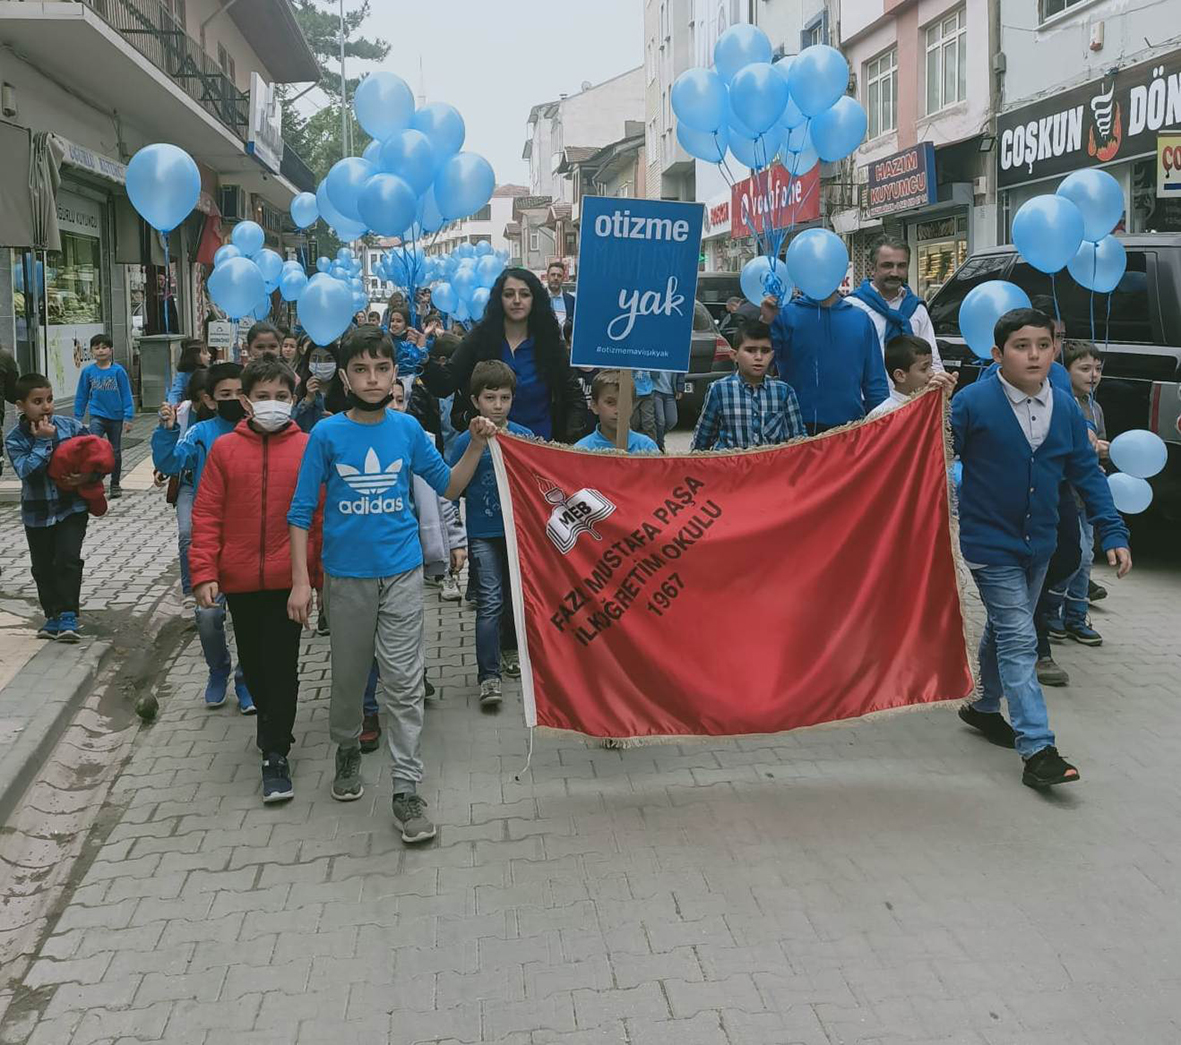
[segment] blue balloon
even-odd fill
[[[953,462],[951,470],[951,477],[954,484],[957,488],[962,485],[963,473],[963,466],[962,461],[957,460]]]
[[[339,238],[349,241],[357,239],[367,231],[362,222],[349,220],[339,213],[332,204],[327,193],[327,178],[318,185],[316,196],[318,212],[327,224],[336,232]]]
[[[476,265],[477,282],[480,287],[491,288],[506,266],[505,262],[493,253],[479,259]]]
[[[432,103],[422,107],[414,113],[409,125],[427,136],[432,146],[438,163],[446,158],[455,154],[462,148],[466,135],[465,123],[459,112],[452,106],[445,103]]]
[[[1128,430],[1115,437],[1110,444],[1110,455],[1112,463],[1123,472],[1140,479],[1147,479],[1158,474],[1165,468],[1168,458],[1167,446],[1157,434],[1148,430]]]
[[[740,276],[740,285],[744,294],[753,305],[760,306],[767,296],[773,296],[781,305],[791,299],[792,283],[787,266],[782,260],[760,255],[745,263]]]
[[[361,158],[372,164],[376,167],[380,167],[380,156],[382,147],[384,143],[378,139],[372,139],[362,152]]]
[[[432,304],[440,311],[450,315],[455,309],[458,303],[458,296],[450,284],[446,282],[439,282],[432,290]]]
[[[175,145],[159,143],[141,148],[131,159],[126,170],[126,192],[136,211],[155,229],[167,233],[184,221],[197,204],[201,189],[200,172],[189,154]]]
[[[355,258],[355,254],[351,247],[343,246],[338,249],[336,256],[336,260],[341,263],[345,264],[351,261]]]
[[[469,304],[470,313],[472,318],[478,321],[483,318],[490,296],[490,290],[486,287],[479,287],[472,294]]]
[[[416,197],[427,190],[433,181],[439,165],[433,146],[425,134],[411,127],[390,137],[382,146],[380,166],[382,170],[399,176],[413,189]]]
[[[849,80],[849,66],[843,55],[836,49],[824,44],[815,44],[804,49],[791,65],[788,74],[788,82],[791,96],[801,113],[808,117],[815,117],[831,107],[845,94]]]
[[[490,242],[482,240],[475,244],[475,253],[477,258],[482,258],[493,254],[493,249]]]
[[[330,259],[324,256],[317,257],[316,265],[317,271],[322,273],[326,273],[330,270],[332,263]]]
[[[457,321],[462,323],[469,319],[471,315],[467,301],[460,300],[451,314],[452,318]]]
[[[672,87],[670,99],[672,108],[679,121],[691,129],[703,132],[712,132],[726,124],[728,115],[726,86],[716,71],[699,68],[692,68],[684,71],[675,81]]]
[[[1108,476],[1109,489],[1116,509],[1124,514],[1139,514],[1149,507],[1153,498],[1153,489],[1146,480],[1124,473],[1116,473]]]
[[[734,108],[733,96],[728,90],[728,125],[731,138],[737,136],[752,140],[757,136],[753,129],[749,128],[738,115]]]
[[[315,194],[308,192],[302,192],[293,198],[290,207],[290,213],[294,224],[301,229],[309,227],[315,223],[319,216]]]
[[[383,141],[394,133],[408,126],[414,112],[414,95],[405,81],[391,72],[379,71],[366,76],[359,84],[354,94],[353,107],[358,121],[370,136]]]
[[[250,258],[239,257],[228,260],[214,269],[207,281],[207,287],[212,301],[232,319],[237,320],[250,313],[265,293],[265,283],[258,267]]]
[[[458,245],[453,252],[453,258],[457,260],[456,268],[460,267],[460,263],[466,259],[470,259],[475,257],[475,247],[469,242],[465,242]]]
[[[366,183],[378,172],[373,165],[358,157],[346,157],[333,165],[325,179],[325,184],[328,197],[337,212],[347,220],[354,222],[363,222],[359,212],[359,196]]]
[[[255,255],[254,260],[263,276],[264,282],[269,290],[273,290],[277,285],[284,266],[283,258],[276,252],[269,248],[264,248]]]
[[[353,304],[355,312],[367,309],[369,303],[367,294],[362,290],[353,290]]]
[[[359,200],[359,211],[368,228],[379,235],[392,236],[401,234],[413,220],[417,206],[417,197],[413,189],[400,177],[394,174],[382,173],[372,177],[363,188]]]
[[[754,140],[731,135],[729,142],[730,151],[741,164],[753,170],[762,170],[770,165],[784,145],[783,136],[773,127],[768,133],[759,136]]]
[[[789,97],[787,104],[780,119],[780,123],[789,130],[804,122],[807,118],[799,109],[794,100]],[[796,55],[788,55],[773,63],[773,67],[789,85],[790,91],[790,70],[796,59]]]
[[[1084,240],[1078,252],[1067,267],[1072,277],[1083,287],[1101,293],[1110,293],[1118,286],[1126,270],[1127,260],[1124,246],[1114,235],[1107,235],[1096,243]]]
[[[476,266],[473,264],[460,267],[452,278],[451,285],[460,301],[469,301],[474,290],[480,285],[477,273]]]
[[[1001,316],[1014,309],[1031,307],[1030,298],[1020,287],[1006,281],[990,280],[973,287],[965,296],[960,307],[958,320],[960,332],[974,354],[983,359],[991,359],[994,342],[994,327]]]
[[[1078,252],[1083,241],[1084,223],[1078,208],[1066,197],[1044,194],[1032,198],[1020,207],[1012,221],[1012,240],[1021,255],[1030,264],[1044,273],[1056,273],[1066,266]]]
[[[247,258],[252,257],[262,249],[265,241],[265,235],[263,229],[256,222],[248,220],[239,223],[235,226],[231,234],[231,241]]]
[[[696,158],[711,163],[721,163],[730,144],[730,134],[727,126],[723,125],[714,133],[695,130],[684,123],[678,123],[676,132],[677,140],[685,151]]]
[[[214,267],[216,268],[232,258],[242,256],[242,252],[236,246],[231,243],[227,243],[222,245],[215,253],[214,258]]]
[[[435,198],[442,216],[447,219],[455,219],[469,216],[489,202],[495,183],[495,175],[488,161],[476,153],[462,152],[453,156],[443,164],[435,180],[434,186]]]
[[[797,234],[789,246],[786,257],[788,271],[794,284],[806,295],[814,300],[823,301],[836,291],[847,274],[849,259],[847,248],[839,236],[827,229],[813,228]]]
[[[718,74],[727,85],[741,68],[754,63],[771,63],[773,52],[769,38],[761,29],[747,23],[740,23],[730,27],[719,36],[714,48],[714,63]]]
[[[280,276],[278,287],[283,300],[288,302],[297,301],[308,283],[308,276],[297,263],[288,263],[284,268]]]
[[[347,329],[354,313],[353,291],[347,285],[323,273],[318,273],[309,280],[299,299],[297,311],[298,319],[315,344],[321,346],[329,345]]]
[[[1124,212],[1124,192],[1118,181],[1106,171],[1096,168],[1088,168],[1075,171],[1066,177],[1055,194],[1070,200],[1077,207],[1083,218],[1084,226],[1084,240],[1097,241],[1108,235],[1118,223]]]
[[[417,222],[423,234],[431,234],[441,229],[446,222],[439,210],[436,200],[433,186],[422,195],[417,216]]]
[[[834,162],[849,156],[864,140],[867,127],[867,115],[863,107],[856,99],[846,95],[838,99],[832,107],[813,118],[809,130],[811,138],[820,159],[826,162]]]
[[[788,85],[769,63],[752,63],[739,70],[734,76],[730,84],[730,99],[734,110],[744,125],[757,133],[762,133],[770,129],[782,116],[789,98]]]
[[[804,123],[785,133],[784,145],[781,153],[783,165],[792,175],[799,177],[811,171],[819,161],[819,156],[811,138],[810,124]]]

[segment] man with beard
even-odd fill
[[[885,236],[875,243],[870,252],[870,276],[848,298],[850,303],[866,312],[873,323],[883,352],[887,343],[897,336],[908,334],[920,337],[932,346],[932,368],[935,372],[944,370],[930,317],[925,305],[906,285],[911,249],[905,241]]]

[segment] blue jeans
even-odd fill
[[[225,594],[220,594],[214,607],[207,609],[197,606],[194,611],[197,628],[203,654],[211,676],[228,677],[232,666],[232,661],[225,635],[226,601]],[[234,674],[236,685],[242,681],[244,673],[240,662]]]
[[[115,460],[114,468],[110,475],[111,488],[120,487],[121,473],[121,444],[123,433],[124,420],[96,416],[92,413],[90,418],[89,429],[91,433],[97,436],[106,438],[111,445]]]
[[[476,593],[477,597],[476,642],[478,677],[479,683],[491,678],[500,678],[501,622],[509,587],[506,541],[504,537],[480,538],[470,537],[468,553],[476,568]]]
[[[1065,623],[1069,625],[1080,625],[1086,623],[1088,611],[1088,593],[1094,557],[1094,530],[1092,524],[1086,520],[1085,515],[1080,513],[1081,564],[1070,580],[1067,590],[1065,606]]]
[[[984,713],[999,713],[1002,693],[1007,699],[1011,724],[1016,731],[1016,750],[1025,759],[1054,743],[1043,693],[1036,674],[1037,646],[1034,613],[1049,563],[1044,561],[1023,566],[984,566],[972,571],[987,613],[987,621],[980,646],[980,668],[983,696],[971,706]]]
[[[195,487],[190,483],[181,482],[178,489],[176,506],[178,529],[178,538],[180,573],[183,594],[192,595],[191,575],[189,565],[189,549],[191,544],[192,524],[192,511],[195,498]]]
[[[653,400],[655,416],[656,441],[661,451],[665,449],[665,434],[674,429],[678,420],[677,400],[674,394],[659,392],[653,392]]]
[[[375,659],[370,671],[363,697],[363,715],[378,715],[379,707],[376,697],[376,691],[379,678],[377,663]]]

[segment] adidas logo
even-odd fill
[[[398,482],[403,463],[402,459],[397,459],[383,470],[375,449],[371,447],[366,455],[362,471],[348,464],[337,463],[336,468],[338,473],[348,486],[361,495],[361,499],[350,501],[341,500],[338,507],[343,514],[380,514],[403,511],[403,498],[382,498],[382,494],[394,487]]]

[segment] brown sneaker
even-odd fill
[[[1038,659],[1036,666],[1036,672],[1039,683],[1045,686],[1062,687],[1069,685],[1070,677],[1066,670],[1056,663],[1051,656]]]
[[[361,752],[368,753],[377,750],[380,744],[381,730],[378,714],[365,714],[363,720],[363,725],[359,740]]]

